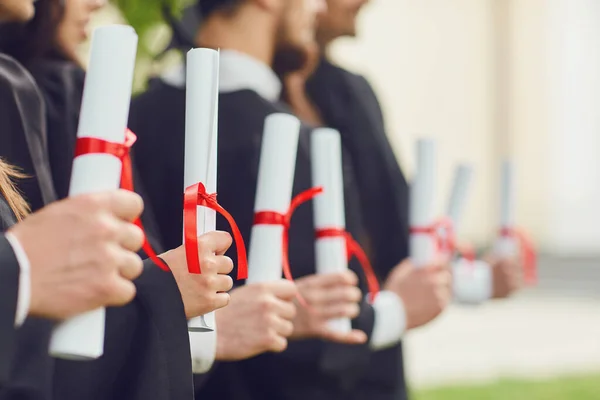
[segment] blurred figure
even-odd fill
[[[343,145],[348,151],[348,159],[354,169],[361,198],[361,212],[364,217],[368,240],[368,248],[374,264],[386,281],[384,287],[399,298],[406,316],[405,326],[395,330],[388,340],[393,346],[376,350],[370,358],[368,371],[357,381],[353,399],[406,399],[407,395],[402,364],[403,357],[400,340],[404,330],[421,326],[438,316],[447,305],[451,297],[451,281],[447,259],[426,269],[415,269],[407,259],[398,265],[398,261],[408,258],[409,204],[408,185],[399,167],[385,131],[382,113],[374,92],[365,79],[332,64],[326,57],[327,45],[341,36],[356,36],[356,20],[359,12],[368,1],[362,0],[327,0],[328,10],[319,17],[317,33],[318,46],[311,49],[312,62],[302,71],[284,76],[285,88],[285,99],[295,112],[305,120],[316,125],[330,126],[340,131]]]

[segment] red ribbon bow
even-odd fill
[[[284,214],[272,211],[261,211],[254,214],[254,225],[282,225],[284,228],[282,238],[282,262],[283,272],[286,279],[293,281],[289,259],[289,230],[292,216],[295,210],[302,204],[312,199],[323,192],[323,187],[317,187],[306,190],[294,197],[291,202],[287,212]],[[306,301],[298,294],[298,299],[302,304],[306,306]]]
[[[511,227],[503,227],[500,231],[500,236],[507,238],[515,238],[519,243],[521,254],[521,261],[523,265],[523,271],[525,283],[529,285],[533,285],[537,283],[537,255],[532,241],[525,232],[519,229]]]
[[[130,149],[137,139],[136,135],[127,128],[125,138],[125,143],[110,142],[102,139],[91,137],[84,137],[78,138],[76,142],[75,157],[90,154],[108,154],[116,157],[121,160],[122,164],[120,187],[125,190],[134,191],[132,164],[130,156]],[[158,257],[145,236],[142,248],[154,263],[164,270],[169,272],[169,267]],[[133,222],[144,231],[140,217]]]
[[[231,227],[237,251],[238,266],[237,275],[237,279],[247,279],[248,272],[246,250],[242,235],[234,219],[217,201],[217,193],[208,194],[205,187],[202,183],[198,183],[185,188],[184,199],[184,240],[189,273],[200,274],[201,269],[198,252],[197,229],[197,206],[202,206],[213,210],[225,217]]]
[[[432,236],[436,243],[436,251],[451,254],[458,252],[466,259],[471,262],[475,261],[476,258],[474,249],[470,246],[466,245],[458,245],[457,242],[452,220],[448,217],[443,217],[435,221],[433,225],[424,227],[410,227],[410,234],[424,234]]]
[[[367,284],[369,292],[369,298],[370,302],[373,302],[380,290],[379,282],[368,257],[358,242],[354,239],[350,233],[343,229],[337,228],[324,228],[316,231],[316,238],[327,238],[342,237],[346,239],[347,255],[349,261],[353,256],[359,261],[367,279]]]

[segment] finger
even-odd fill
[[[270,341],[270,345],[268,350],[272,352],[278,353],[282,352],[286,350],[288,345],[288,342],[286,338],[278,335],[275,335]]]
[[[223,292],[227,292],[231,290],[233,286],[233,279],[228,275],[216,275],[215,277],[214,275],[213,287],[214,291],[219,293]]]
[[[263,290],[273,294],[273,295],[282,300],[293,300],[296,296],[298,292],[298,289],[295,283],[284,279],[282,279],[277,281],[258,284],[263,286]]]
[[[271,322],[271,328],[279,335],[285,338],[289,337],[293,333],[294,327],[292,322],[288,320],[283,319],[275,316]]]
[[[347,287],[319,288],[313,288],[309,290],[301,291],[303,295],[310,304],[319,305],[326,305],[334,303],[359,303],[362,299],[362,292],[358,287],[352,286],[345,286]]]
[[[219,255],[220,256],[215,256],[215,263],[217,267],[216,268],[217,273],[225,275],[230,273],[233,269],[234,266],[233,262],[231,258],[227,256]]]
[[[110,288],[107,293],[107,296],[102,303],[103,305],[108,306],[122,306],[132,301],[136,294],[136,288],[134,284],[130,281],[119,277],[115,277],[115,279],[109,283]]]
[[[310,287],[328,287],[338,285],[354,285],[358,282],[355,273],[354,275],[355,281],[352,276],[353,273],[349,274],[349,271],[343,271],[345,272],[340,272],[321,274],[315,274],[300,278],[296,280],[299,286]]]
[[[295,303],[290,299],[290,301],[284,301],[280,299],[276,298],[273,302],[273,310],[276,315],[283,319],[288,320],[292,320],[295,318],[297,311]]]
[[[144,233],[142,229],[136,225],[131,223],[122,221],[118,221],[118,228],[117,226],[118,237],[117,241],[124,249],[136,252],[141,248],[144,242],[145,237]]]
[[[354,330],[346,333],[334,331],[327,329],[321,334],[322,339],[330,341],[345,344],[361,344],[365,343],[368,339],[367,335],[362,331],[358,330]]]
[[[360,312],[360,308],[358,304],[354,303],[339,303],[337,304],[333,304],[321,307],[316,307],[311,305],[315,313],[321,318],[326,320],[330,319],[339,318],[348,318],[353,319],[357,317]]]
[[[140,276],[143,270],[143,263],[139,255],[133,252],[129,251],[125,251],[121,250],[119,257],[122,259],[119,263],[119,275],[125,279],[132,281],[133,280]]]
[[[127,190],[119,189],[119,190],[97,193],[90,195],[85,195],[92,199],[100,208],[105,210],[114,215],[118,218],[129,222],[133,221],[141,215],[144,205],[142,198],[137,194]]]
[[[228,305],[230,301],[230,295],[227,293],[216,293],[213,302],[212,307],[213,307],[211,311],[214,311],[224,307]]]
[[[222,231],[214,231],[212,232],[206,233],[198,237],[198,250],[200,255],[213,254],[222,255],[228,250],[232,243],[232,238],[230,234],[226,232]]]

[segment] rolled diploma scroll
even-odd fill
[[[453,262],[452,266],[453,270],[453,291],[455,300],[463,303],[478,304],[490,298],[492,293],[492,282],[491,267],[487,262],[480,260],[470,261],[464,258],[459,258]],[[472,182],[473,170],[472,166],[468,164],[462,164],[456,167],[454,178],[447,214],[451,218],[455,232],[458,230],[471,183]]]
[[[491,298],[493,290],[492,284],[493,280],[491,266],[486,262],[482,260],[478,260],[470,261],[464,258],[460,258],[452,264],[453,274],[453,291],[454,299],[462,303],[477,304],[481,303]]]
[[[331,228],[345,230],[345,218],[344,189],[341,146],[341,139],[338,131],[328,128],[321,128],[313,131],[311,142],[312,183],[314,187],[322,187],[325,191],[313,200],[314,204],[314,222],[316,230]],[[316,259],[316,271],[320,274],[324,274],[344,271],[348,269],[346,242],[345,237],[327,237],[316,239],[315,245]],[[330,329],[342,332],[350,332],[352,328],[350,318],[340,318],[329,321]]]
[[[505,160],[502,165],[501,175],[500,208],[500,228],[515,228],[515,193],[514,164],[509,160]],[[515,237],[507,237],[499,236],[495,244],[495,253],[501,257],[514,257],[518,255],[518,243]]]
[[[300,126],[300,121],[291,114],[270,114],[265,120],[258,174],[257,186],[254,212],[271,211],[286,214],[289,208],[292,194]],[[248,276],[247,283],[251,283],[275,281],[282,278],[282,236],[284,227],[276,225],[254,225],[251,231],[248,256]]]
[[[433,204],[435,189],[435,144],[433,140],[429,139],[421,139],[417,141],[417,160],[416,171],[410,191],[410,222],[411,228],[427,228],[432,226],[434,222]],[[412,261],[416,267],[421,267],[432,261],[436,253],[436,244],[433,235],[421,233],[411,233],[410,238],[410,252]]]
[[[93,137],[113,142],[124,143],[129,111],[138,38],[131,26],[113,25],[97,28],[93,33],[89,67],[86,75],[77,137]],[[54,329],[50,342],[49,352],[53,357],[76,360],[96,359],[103,354],[105,321],[105,308],[99,308],[71,318],[61,323]],[[86,154],[74,159],[69,192],[69,196],[117,189],[120,185],[122,162],[114,156],[106,154]]]
[[[216,193],[218,126],[218,87],[219,55],[218,51],[204,48],[191,49],[187,55],[186,97],[185,151],[184,166],[184,189],[199,182],[204,184],[208,193]],[[216,324],[214,311],[203,316],[191,319],[188,323],[193,373],[206,373],[213,364],[216,352]],[[205,207],[198,206],[197,215],[197,235],[216,230],[216,212]]]
[[[457,232],[460,225],[461,219],[466,202],[472,180],[473,172],[473,167],[469,164],[459,164],[455,171],[454,179],[447,212],[448,217],[452,220],[455,232]]]

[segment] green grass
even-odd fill
[[[435,388],[415,391],[412,397],[413,400],[596,400],[600,399],[600,375],[580,377],[567,377],[548,380],[530,381],[508,379],[489,384]]]

